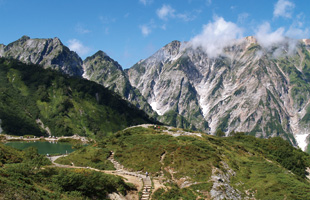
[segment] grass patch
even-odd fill
[[[90,167],[102,170],[114,170],[113,164],[108,160],[107,159],[110,155],[110,151],[106,149],[99,148],[90,146],[87,146],[75,151],[69,155],[65,157],[62,157],[56,160],[57,163],[67,165],[71,165],[73,162],[75,166]]]

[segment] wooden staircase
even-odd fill
[[[144,178],[143,179],[144,187],[143,187],[141,200],[148,200],[150,198],[152,186],[151,180],[149,176]]]
[[[144,187],[143,187],[142,191],[142,195],[141,200],[149,200],[151,195],[152,184],[151,179],[149,176],[143,175],[142,176],[141,172],[130,172],[125,169],[124,166],[117,162],[114,158],[114,152],[111,152],[111,156],[107,159],[111,161],[116,169],[116,174],[122,174],[126,175],[135,176],[141,179],[143,182]]]

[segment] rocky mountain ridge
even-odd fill
[[[285,138],[293,144],[305,143],[304,139],[308,138],[309,106],[309,73],[310,61],[309,46],[306,40],[299,41],[296,45],[295,51],[288,53],[289,43],[278,44],[269,49],[261,47],[254,37],[247,37],[224,49],[224,53],[216,58],[210,58],[201,48],[193,48],[189,43],[174,41],[164,47],[148,58],[138,63],[128,70],[128,76],[132,85],[140,90],[143,95],[158,114],[162,115],[170,111],[174,111],[185,117],[194,126],[214,133],[218,130],[222,130],[227,134],[233,131],[247,132],[258,137],[266,137],[280,136]],[[303,141],[296,141],[300,135],[304,136]],[[301,147],[306,150],[305,144]]]
[[[98,83],[104,86],[117,93],[127,100],[134,104],[138,108],[143,110],[152,116],[157,115],[152,109],[145,99],[141,94],[139,90],[135,89],[130,83],[125,73],[120,65],[106,54],[102,51],[99,51],[92,56],[86,58],[83,63],[83,68],[84,72],[83,77],[87,79]]]
[[[17,59],[27,64],[36,64],[41,65],[45,68],[51,68],[72,76],[81,76],[83,73],[82,65],[83,63],[82,59],[78,55],[78,54],[72,51],[67,47],[63,45],[61,41],[56,37],[52,39],[31,39],[27,36],[23,36],[18,40],[7,45],[0,45],[0,57],[11,58]]]
[[[310,79],[310,44],[309,40],[296,41],[292,47],[292,40],[279,44],[275,44],[269,48],[264,47],[253,37],[246,37],[225,48],[222,54],[215,58],[210,58],[202,48],[193,47],[190,42],[173,41],[165,46],[148,58],[140,61],[131,68],[123,70],[119,64],[104,53],[100,51],[76,65],[79,73],[73,72],[76,68],[72,69],[62,63],[70,63],[74,53],[64,62],[58,62],[55,68],[67,74],[81,76],[101,84],[120,94],[121,96],[160,121],[178,127],[203,130],[205,132],[213,134],[220,130],[228,134],[233,131],[241,131],[263,138],[278,136],[285,138],[295,145],[299,145],[303,150],[307,150],[310,115],[310,89],[309,85]],[[37,55],[43,52],[39,49],[30,53],[27,45],[31,39],[24,37],[10,45],[0,47],[0,56],[17,58],[25,62],[39,62],[28,55]],[[54,58],[56,49],[42,58]],[[39,40],[43,43],[52,39],[33,39]]]

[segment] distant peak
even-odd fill
[[[180,46],[181,42],[177,40],[175,40],[165,46],[166,47],[176,47]]]
[[[177,40],[174,40],[170,43],[173,44],[180,44],[181,42]]]
[[[53,39],[54,41],[58,41],[61,42],[59,38],[58,37],[54,37]]]
[[[108,56],[106,53],[101,50],[97,51],[94,55],[95,56],[104,56],[102,57],[107,56]]]
[[[97,57],[102,58],[107,57],[111,59],[106,53],[101,50],[98,51],[94,54],[93,55],[86,58],[85,61],[95,59],[99,58]]]
[[[308,45],[306,46],[310,45],[310,39],[304,39],[302,41],[306,44],[304,45]]]
[[[247,41],[251,43],[257,43],[257,39],[253,36],[248,36],[244,39]]]
[[[179,49],[181,45],[181,42],[176,40],[175,40],[170,43],[164,46],[163,49],[170,51],[173,50]]]
[[[26,41],[30,39],[30,37],[25,35],[23,36],[18,40],[21,41]]]

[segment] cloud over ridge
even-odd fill
[[[222,52],[224,48],[225,47],[233,43],[234,41],[243,37],[243,29],[239,27],[234,23],[225,21],[224,18],[220,17],[215,17],[214,22],[211,22],[204,26],[202,31],[203,32],[191,39],[190,44],[191,44],[193,48],[201,48],[207,53],[209,57],[213,58],[218,56],[223,53]]]

